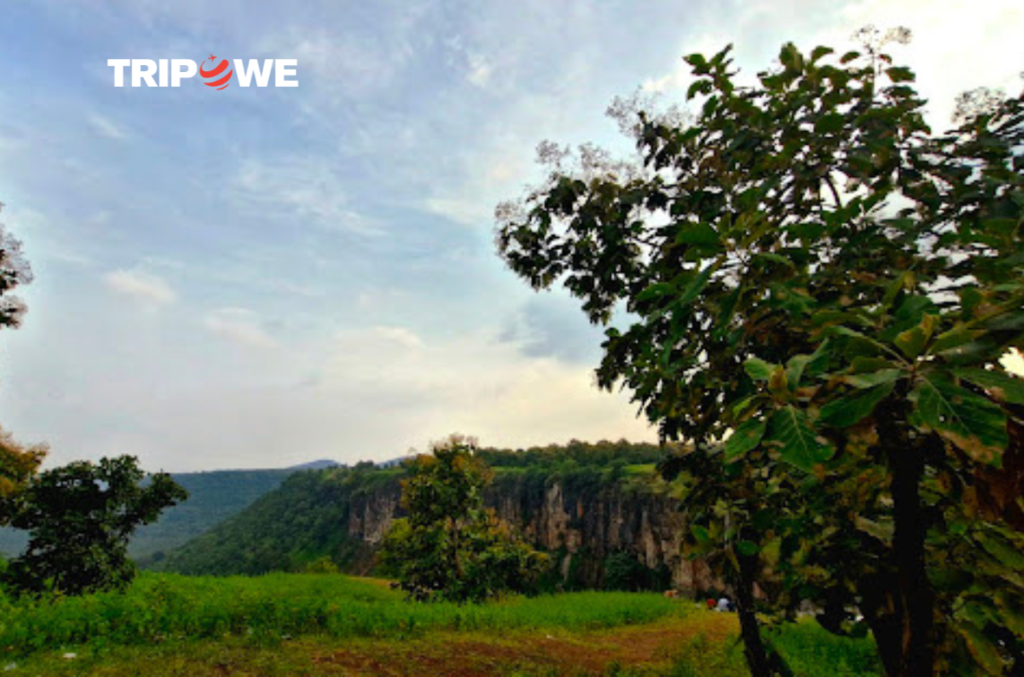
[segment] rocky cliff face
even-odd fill
[[[540,487],[512,478],[497,482],[488,492],[487,502],[503,520],[516,526],[531,544],[550,553],[562,578],[587,587],[598,587],[603,583],[605,558],[617,553],[629,552],[649,569],[665,571],[672,586],[681,590],[703,590],[714,586],[705,564],[684,559],[680,549],[684,525],[677,501],[650,488],[614,484],[578,489],[556,482]],[[394,518],[401,515],[398,482],[351,499],[346,528],[348,539],[356,539],[364,545],[363,554],[352,562],[353,570],[365,574],[373,560],[367,556],[379,544]]]

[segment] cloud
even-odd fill
[[[258,314],[253,311],[242,308],[222,308],[214,311],[205,317],[203,323],[204,327],[210,332],[223,339],[243,346],[263,349],[279,347],[278,343],[267,331]]]
[[[176,302],[177,294],[166,281],[155,275],[137,270],[119,269],[107,273],[103,279],[108,288],[118,293],[131,297],[148,305],[161,306]]]
[[[485,444],[521,446],[580,438],[601,439],[654,439],[656,435],[622,393],[612,394],[597,390],[591,367],[523,354],[518,347],[487,332],[465,334],[441,341],[427,341],[396,327],[369,329],[338,334],[317,378],[318,397],[326,401],[375,403],[374,418],[396,426],[389,454],[454,431],[478,435]]]
[[[87,119],[90,126],[99,134],[107,138],[120,141],[128,138],[128,134],[123,129],[107,118],[96,114],[92,114]]]
[[[601,356],[600,345],[604,339],[602,329],[591,325],[575,300],[560,292],[533,296],[527,301],[522,310],[506,327],[500,335],[501,340],[517,345],[524,355],[532,357],[548,357],[575,364],[597,365]]]
[[[307,221],[327,230],[347,232],[364,236],[380,235],[381,229],[352,208],[346,194],[346,183],[335,163],[321,157],[289,157],[271,161],[250,159],[243,162],[234,180],[234,198],[243,206],[281,216],[287,216],[300,222]]]
[[[413,349],[422,347],[423,343],[419,336],[414,332],[406,328],[400,327],[376,327],[371,331],[385,341],[390,341],[408,349]]]
[[[490,79],[492,72],[492,66],[486,58],[481,55],[472,53],[468,55],[468,62],[469,70],[466,77],[469,82],[475,86],[482,88],[486,87]]]

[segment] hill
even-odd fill
[[[162,559],[165,553],[184,544],[220,522],[246,508],[263,495],[277,488],[285,478],[294,473],[294,468],[259,470],[234,470],[172,474],[173,478],[189,492],[189,500],[167,510],[156,523],[140,528],[133,537],[129,547],[129,554],[144,566]],[[27,543],[27,533],[7,528],[0,530],[0,554],[11,557],[21,554]]]
[[[556,563],[551,585],[571,589],[598,587],[707,589],[714,586],[702,564],[686,560],[680,553],[681,515],[675,500],[653,469],[666,451],[653,444],[620,442],[582,443],[517,450],[482,449],[480,455],[497,473],[485,499],[501,518],[517,527],[533,545],[551,553]],[[297,473],[248,508],[194,540],[155,566],[160,570],[191,574],[261,574],[274,571],[301,571],[329,561],[345,572],[361,574],[372,573],[376,549],[395,516],[400,515],[400,482],[407,472],[402,465],[384,468],[364,462],[354,467]]]

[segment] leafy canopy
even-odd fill
[[[626,171],[619,165],[555,168],[547,182],[521,202],[499,206],[497,245],[508,266],[538,289],[562,283],[595,322],[608,324],[615,310],[627,310],[628,327],[608,327],[597,381],[604,389],[625,385],[666,440],[687,439],[719,465],[743,464],[719,477],[729,488],[722,506],[710,497],[690,505],[700,513],[718,509],[718,523],[735,529],[710,535],[755,555],[777,530],[756,515],[766,509],[789,519],[793,565],[803,572],[790,585],[838,580],[879,630],[886,627],[911,638],[886,663],[892,675],[930,669],[934,652],[943,668],[999,670],[1012,657],[1001,632],[1019,626],[1022,562],[1008,554],[1019,540],[1000,515],[978,509],[983,473],[1000,468],[1024,400],[1024,383],[999,366],[1007,350],[1024,348],[1024,102],[1017,96],[977,113],[948,135],[932,136],[922,117],[913,73],[873,47],[840,55],[823,46],[805,54],[786,44],[775,69],[760,73],[754,86],[738,85],[728,48],[712,57],[688,56],[694,77],[688,96],[700,105],[692,124],[640,110],[633,129],[642,161]],[[942,578],[943,569],[925,551],[969,551],[974,567],[945,578],[938,594],[927,576]],[[881,568],[882,602],[869,604],[856,581]],[[861,536],[872,538],[880,560],[845,559]],[[834,523],[807,508],[821,502],[822,490],[831,492]],[[815,578],[803,567],[815,552],[822,572]],[[750,540],[733,531],[742,525],[756,528]],[[836,537],[826,545],[809,534]]]
[[[165,473],[150,475],[148,483],[143,483],[145,476],[134,457],[123,456],[115,458],[103,458],[97,463],[79,461],[41,473],[32,481],[24,495],[24,504],[11,522],[14,527],[30,531],[30,541],[26,553],[12,562],[8,575],[14,586],[27,590],[54,589],[70,595],[111,588],[124,589],[134,577],[135,567],[127,556],[128,539],[137,527],[155,521],[164,509],[186,499],[188,494]]]
[[[528,592],[548,567],[548,558],[521,541],[483,503],[483,490],[493,479],[493,472],[476,456],[476,443],[469,439],[453,435],[445,442],[434,446],[432,455],[420,455],[408,463],[410,476],[402,482],[402,506],[408,514],[407,518],[396,520],[383,543],[380,555],[382,567],[397,576],[399,587],[417,600],[482,601],[505,592]]]
[[[10,433],[0,428],[0,526],[7,526],[17,509],[18,502],[28,483],[37,471],[48,451],[46,445],[36,445],[28,446],[18,443]]]

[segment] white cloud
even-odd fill
[[[126,295],[151,306],[160,306],[172,303],[177,300],[177,294],[165,280],[155,275],[142,271],[137,270],[119,269],[107,273],[103,279],[108,288],[120,294]]]
[[[128,134],[119,126],[109,119],[97,114],[92,114],[87,119],[90,126],[99,134],[107,138],[120,141],[128,138]]]
[[[276,348],[279,344],[266,330],[261,322],[259,315],[253,311],[241,308],[223,308],[212,312],[203,320],[204,327],[213,334],[228,341],[248,347],[263,348]]]
[[[473,53],[468,55],[468,62],[469,70],[466,77],[469,82],[475,86],[482,88],[486,87],[492,74],[492,66],[486,58],[481,55]]]
[[[249,159],[242,164],[234,181],[235,199],[244,205],[264,211],[270,211],[297,217],[296,223],[307,221],[328,230],[342,231],[367,236],[380,235],[380,229],[352,208],[346,196],[345,182],[335,164],[324,158],[314,157],[292,157],[271,161]]]
[[[455,337],[445,341],[424,341],[405,329],[380,327],[369,330],[346,332],[336,338],[317,381],[319,398],[350,402],[357,398],[378,403],[377,417],[397,425],[390,454],[455,431],[477,435],[485,444],[518,446],[579,439],[655,439],[655,431],[635,416],[636,408],[621,394],[610,394],[596,389],[590,367],[566,364],[555,359],[528,357],[516,346],[483,332]]]

